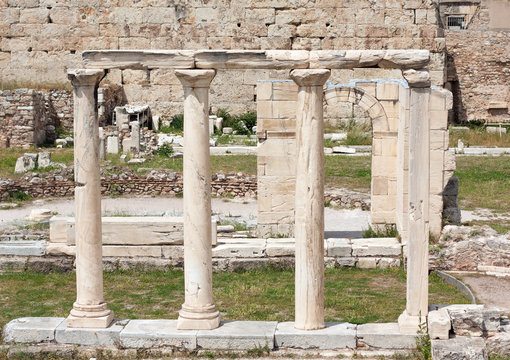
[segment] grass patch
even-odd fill
[[[463,142],[466,147],[472,146],[495,147],[510,147],[510,134],[502,134],[501,137],[499,133],[488,133],[483,125],[479,127],[472,128],[469,130],[450,130],[450,147],[457,147],[458,141],[459,139]]]
[[[370,192],[371,172],[371,156],[359,156],[355,157],[343,156],[325,156],[325,182],[327,187],[334,188],[342,188],[366,192]]]
[[[385,225],[384,228],[379,228],[373,229],[370,225],[368,229],[363,232],[362,237],[365,238],[390,238],[388,237],[394,238],[398,236],[399,235],[395,225]]]
[[[510,221],[508,220],[496,219],[498,220],[474,220],[467,222],[463,222],[462,225],[469,226],[482,226],[487,225],[491,227],[493,229],[499,234],[505,234],[510,231]],[[495,221],[499,221],[496,224]]]
[[[510,157],[506,156],[493,157],[457,156],[457,169],[455,174],[459,179],[459,196],[460,208],[465,209],[486,208],[498,211],[506,212],[510,211],[510,194],[508,190],[510,187]]]
[[[51,158],[53,162],[63,163],[70,166],[74,160],[74,149],[70,148],[56,149],[57,148],[45,149],[32,148],[28,149],[14,148],[2,149],[0,152],[0,177],[16,178],[22,176],[22,174],[15,174],[14,172],[17,159],[25,153],[37,153],[47,151],[51,152]],[[38,172],[47,172],[55,168],[53,167],[50,167],[42,169],[37,169]]]
[[[327,269],[325,273],[325,321],[347,321],[352,323],[381,322],[396,321],[398,317],[405,307],[406,289],[405,274],[400,270]],[[290,270],[266,269],[231,273],[227,272],[215,272],[213,276],[214,297],[216,304],[224,319],[241,320],[292,321],[294,317],[294,272]],[[131,270],[113,272],[104,274],[105,299],[118,318],[142,319],[175,318],[184,300],[184,283],[183,272],[178,270],[139,272]],[[48,273],[23,272],[0,275],[0,286],[2,290],[0,308],[0,328],[12,319],[27,316],[67,316],[75,299],[75,273]],[[444,304],[469,302],[465,296],[433,274],[430,278],[430,302]]]

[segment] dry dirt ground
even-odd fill
[[[504,312],[508,314],[510,313],[510,278],[504,278],[486,275],[470,273],[468,274],[460,274],[456,273],[454,275],[471,288],[476,298],[478,303],[484,304],[488,306],[493,306],[499,308]]]

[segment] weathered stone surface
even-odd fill
[[[51,164],[51,153],[49,152],[40,152],[38,155],[38,168],[45,168],[50,166]]]
[[[329,238],[327,241],[327,256],[346,257],[350,257],[352,253],[352,248],[350,239],[346,239]]]
[[[421,88],[430,87],[431,82],[430,81],[430,75],[428,71],[428,70],[421,69],[423,70],[408,69],[403,71],[403,75],[406,80],[411,87]]]
[[[507,357],[510,356],[510,332],[506,331],[496,333],[492,336],[488,337],[486,340],[486,345],[487,351],[491,354],[496,354],[503,357]]]
[[[45,241],[14,241],[12,242],[0,242],[0,255],[8,255],[31,256],[45,256]]]
[[[21,173],[32,170],[34,169],[36,164],[37,158],[37,154],[30,154],[26,153],[21,157],[17,159],[15,167],[15,173]]]
[[[448,340],[432,340],[431,344],[432,352],[432,358],[435,360],[488,360],[488,355],[486,349],[484,340],[481,338],[458,337]]]
[[[499,326],[500,320],[500,311],[492,308],[485,308],[484,305],[451,305],[446,307],[446,308],[451,319],[452,327],[455,334],[459,336],[481,336],[496,332]]]
[[[119,140],[117,136],[109,136],[107,139],[107,153],[114,154],[118,154],[119,152]]]
[[[170,346],[184,350],[192,350],[196,348],[197,330],[177,330],[177,320],[130,320],[120,334],[120,346],[127,348],[152,348],[164,346]]]
[[[415,335],[400,334],[398,323],[382,323],[380,324],[368,324],[358,325],[357,330],[358,343],[374,348],[391,349],[414,349],[416,346]]]
[[[284,322],[277,325],[275,336],[275,345],[279,348],[317,349],[329,349],[352,348],[356,348],[356,326],[348,323],[326,323],[325,329],[313,330],[299,330],[294,327],[294,322]]]
[[[276,330],[277,322],[245,321],[223,321],[218,329],[210,330],[199,330],[197,336],[197,346],[202,348],[224,350],[244,350],[258,348],[267,346],[270,350],[274,348],[274,335]]]
[[[449,338],[449,334],[451,327],[451,323],[449,315],[447,310],[443,308],[438,310],[430,311],[428,315],[428,329],[429,335],[431,339],[437,339],[446,340]]]
[[[113,346],[118,344],[120,339],[120,334],[128,320],[122,320],[114,321],[108,328],[71,328],[67,327],[68,320],[66,319],[55,329],[55,339],[57,343],[88,345]]]
[[[248,243],[226,244],[219,243],[212,251],[213,257],[218,257],[220,258],[225,257],[229,258],[236,257],[247,258],[256,257],[260,257],[264,256],[265,246],[265,241],[261,239],[258,243]]]
[[[368,238],[364,239],[352,239],[352,256],[399,256],[401,253],[401,245],[396,238]]]
[[[64,318],[48,317],[29,317],[25,318],[20,318],[13,320],[6,324],[3,330],[4,341],[7,343],[11,342],[22,343],[34,343],[54,341],[55,339],[55,330],[64,320]]]
[[[108,69],[113,68],[131,68],[135,69],[154,68],[169,68],[186,69],[194,67],[193,51],[183,50],[151,50],[153,51],[141,50],[118,51],[116,50],[104,50],[100,51],[86,51],[82,53],[84,65],[88,68]]]
[[[393,50],[387,50],[383,58],[379,63],[379,66],[384,68],[393,67],[407,69],[416,69],[422,68],[428,64],[430,60],[430,55],[429,51],[425,50],[413,50],[409,51]]]

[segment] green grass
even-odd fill
[[[325,273],[325,321],[347,321],[352,323],[383,322],[394,322],[405,307],[406,290],[405,275],[400,269],[390,270],[327,269]],[[230,273],[226,272],[214,272],[213,277],[214,297],[216,304],[224,319],[237,320],[293,321],[294,317],[294,274],[292,270],[265,269]],[[183,282],[183,272],[178,270],[139,272],[140,271],[118,271],[104,274],[105,299],[117,318],[176,318],[184,299]],[[24,272],[0,274],[0,286],[2,290],[0,306],[0,329],[7,322],[17,317],[32,316],[67,316],[75,298],[75,273],[44,273]],[[430,302],[443,304],[454,303],[468,303],[468,299],[454,288],[446,284],[434,274],[430,278]]]
[[[457,169],[454,175],[459,177],[459,196],[460,208],[465,209],[486,208],[498,211],[506,212],[510,211],[510,156],[491,157],[457,156]]]
[[[63,163],[70,166],[73,162],[74,156],[74,148],[68,148],[59,149],[53,148],[35,148],[33,147],[29,149],[14,148],[2,149],[0,152],[0,177],[16,178],[21,176],[21,174],[15,174],[14,172],[17,159],[25,153],[51,152],[51,156],[52,162]],[[56,167],[49,167],[44,169],[37,169],[38,172],[48,172]]]
[[[469,226],[480,226],[487,225],[491,227],[493,229],[499,234],[505,234],[510,231],[510,221],[508,220],[496,219],[498,220],[474,220],[467,222],[463,222],[462,225]],[[498,221],[497,223],[494,221]]]
[[[370,192],[371,172],[371,156],[359,156],[355,157],[343,156],[325,156],[325,179],[326,187],[335,188],[344,188],[352,190],[356,190],[366,192]]]
[[[391,237],[394,238],[398,236],[399,235],[395,225],[385,225],[384,228],[377,228],[373,229],[370,225],[368,229],[363,232],[362,237],[365,238],[387,238]]]
[[[458,141],[459,139],[463,142],[466,147],[469,146],[497,147],[510,147],[510,133],[499,135],[499,133],[488,133],[484,127],[480,127],[476,128],[473,128],[469,130],[457,131],[459,130],[450,130],[450,147],[457,147]]]

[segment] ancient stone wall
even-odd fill
[[[480,120],[490,122],[510,122],[510,115],[508,107],[510,103],[510,22],[510,8],[507,1],[491,1],[483,0],[479,5],[468,23],[466,29],[451,29],[445,28],[448,56],[448,81],[454,96],[454,104],[455,118],[460,121]],[[506,18],[506,29],[497,20],[501,18]],[[495,7],[490,4],[499,2],[502,6],[506,3],[506,7]],[[442,9],[443,13],[449,10]]]
[[[66,69],[81,66],[81,50],[90,49],[415,49],[420,48],[434,51],[431,68],[434,84],[443,85],[444,39],[438,25],[438,14],[434,0],[393,0],[382,2],[369,1],[325,0],[268,1],[252,0],[224,1],[145,0],[132,2],[121,0],[62,1],[52,0],[1,0],[0,8],[0,78],[4,80],[21,80],[35,82],[54,82],[67,83]],[[171,115],[182,111],[182,87],[171,70],[155,70],[138,70],[112,71],[107,78],[111,83],[124,84],[126,100],[134,104],[148,103],[155,115]],[[220,71],[212,83],[210,103],[216,107],[228,107],[234,114],[255,109],[255,86],[258,79],[279,79],[288,78],[287,72],[275,71]],[[331,79],[348,78],[395,78],[381,69],[333,71]]]

